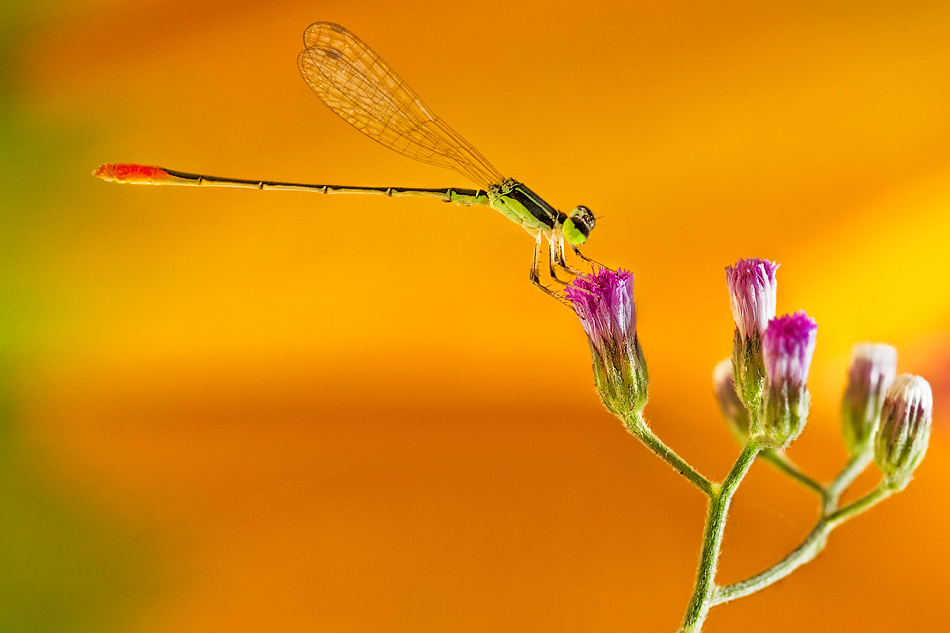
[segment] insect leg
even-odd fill
[[[551,232],[545,235],[548,242],[548,260],[550,276],[554,282],[567,286],[569,282],[561,280],[557,277],[556,266],[565,270],[570,274],[574,274],[565,266],[563,255],[558,248],[558,240]]]
[[[539,230],[536,235],[536,239],[532,264],[529,276],[531,282],[547,294],[566,306],[573,310],[573,306],[571,302],[563,296],[549,288],[541,283],[539,275],[541,254],[541,243],[544,236]]]
[[[555,270],[558,268],[564,271],[569,275],[573,277],[584,277],[588,274],[579,270],[567,264],[565,257],[564,240],[563,234],[556,229],[546,236],[549,240],[550,252],[550,263],[551,275],[554,280],[565,285],[570,282],[564,282],[557,277]]]
[[[607,270],[613,270],[596,261],[583,255],[576,245],[571,245],[574,252],[577,256],[589,264],[595,265],[599,268]]]

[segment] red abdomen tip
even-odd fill
[[[167,171],[159,167],[141,165],[137,164],[103,164],[93,172],[94,176],[110,181],[133,183],[152,183],[164,181],[169,178]]]

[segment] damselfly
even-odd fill
[[[556,269],[571,275],[581,274],[565,262],[565,240],[582,260],[597,264],[581,254],[577,247],[584,244],[595,224],[595,217],[586,206],[577,206],[569,215],[558,211],[522,183],[502,175],[470,144],[432,112],[406,83],[369,46],[343,27],[329,22],[317,22],[308,27],[304,34],[305,50],[297,57],[300,72],[317,96],[334,112],[358,130],[387,147],[413,159],[454,170],[479,185],[480,189],[445,188],[437,189],[319,185],[215,177],[135,164],[104,164],[93,173],[104,180],[137,184],[158,184],[254,188],[262,190],[310,191],[327,194],[350,193],[372,194],[393,197],[416,196],[434,198],[464,206],[477,205],[492,207],[522,227],[536,239],[530,279],[536,286],[563,302],[563,296],[541,283],[539,272],[543,240],[547,242],[547,259],[551,280],[562,284],[566,283],[557,277]]]

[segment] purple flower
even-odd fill
[[[751,339],[756,334],[762,336],[770,320],[775,317],[776,307],[777,285],[775,273],[779,265],[773,262],[756,258],[739,259],[733,266],[726,268],[728,286],[732,311],[739,334],[746,339]]]
[[[608,269],[600,269],[591,276],[577,277],[565,290],[565,294],[572,304],[591,343],[601,350],[608,344],[620,346],[628,339],[636,336],[636,311],[633,299],[633,288],[634,282],[632,273],[621,269],[615,272]]]
[[[758,417],[753,433],[763,447],[783,449],[800,434],[806,422],[811,399],[806,388],[808,373],[816,343],[817,324],[803,310],[771,320],[762,337],[762,350],[765,372],[765,384]]]
[[[646,404],[648,378],[645,360],[636,335],[636,311],[633,299],[633,275],[628,271],[601,268],[590,275],[577,276],[565,290],[565,295],[573,307],[586,333],[591,350],[596,385],[600,396],[608,410],[622,416],[631,412],[641,411]]]
[[[875,461],[879,469],[886,475],[888,485],[895,489],[902,489],[910,480],[911,475],[925,455],[928,446],[931,427],[933,400],[931,387],[924,378],[908,374],[902,374],[896,378],[887,391],[881,411],[881,420],[875,443]]]
[[[805,387],[816,342],[817,323],[802,310],[791,314],[772,319],[763,334],[762,349],[765,365],[767,383],[778,386],[787,384],[789,389],[801,390]]]
[[[855,345],[852,354],[852,361],[848,375],[848,382],[842,402],[842,428],[846,443],[852,454],[865,450],[874,435],[879,423],[881,408],[887,390],[895,379],[897,362],[897,352],[893,347],[883,344],[866,344]]]

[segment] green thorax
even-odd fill
[[[489,194],[490,205],[511,220],[529,230],[549,230],[561,225],[563,215],[555,209],[522,183],[509,179],[502,183],[489,188]]]

